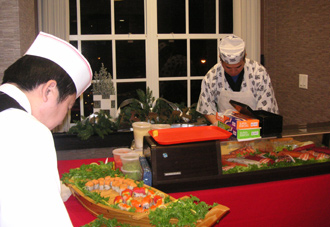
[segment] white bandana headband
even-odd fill
[[[228,64],[236,64],[240,62],[243,58],[245,55],[245,45],[244,41],[240,38],[234,35],[230,35],[220,40],[219,45],[220,58],[225,62]]]

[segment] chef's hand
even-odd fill
[[[218,122],[215,115],[204,115],[204,116],[212,125],[216,124],[216,126]]]
[[[211,125],[215,126],[218,126],[218,121],[216,121]]]

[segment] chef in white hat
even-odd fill
[[[264,67],[257,62],[246,58],[245,45],[244,41],[240,38],[234,35],[229,35],[219,41],[219,48],[220,62],[212,67],[205,76],[202,82],[200,95],[197,107],[197,111],[201,113],[213,124],[217,122],[216,117],[216,112],[224,113],[228,110],[235,110],[229,101],[232,100],[248,105],[254,110],[263,110],[275,113],[278,113],[278,107],[274,92],[269,75]]]
[[[76,99],[91,85],[92,73],[91,68],[88,62],[77,49],[67,42],[49,34],[41,32],[37,37],[25,55],[12,64],[5,70],[2,84],[0,88],[0,180],[3,184],[0,188],[0,226],[73,226],[61,197],[61,184],[58,173],[56,153],[51,130],[62,122],[67,113],[72,108]]]

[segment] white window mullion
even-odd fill
[[[187,83],[187,106],[190,106],[191,104],[191,98],[190,83],[191,85],[190,78],[191,78],[190,71],[190,61],[188,59],[191,59],[190,54],[190,38],[189,38],[186,39],[187,43],[187,77],[186,79]],[[186,35],[189,37],[189,0],[186,0]]]
[[[191,63],[192,62],[187,60],[187,106],[190,106],[191,104],[191,70],[190,72],[191,67]],[[191,38],[187,39],[187,59],[191,59],[191,55],[190,48],[191,50],[190,46],[191,48],[190,42]]]
[[[117,37],[115,35],[115,15],[114,4],[114,0],[111,0],[111,8],[110,6],[111,12],[111,36],[110,40],[112,41],[112,56],[113,62],[112,60],[113,76],[112,74],[114,84],[116,88],[117,75],[116,70],[116,39]]]
[[[76,1],[77,11],[77,45],[78,49],[82,54],[81,37],[81,19],[80,0],[78,0]],[[84,116],[84,103],[83,94],[81,94],[80,98],[79,96],[80,110],[80,115],[83,116]]]

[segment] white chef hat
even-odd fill
[[[234,35],[230,35],[220,39],[219,46],[220,58],[225,62],[228,64],[236,64],[240,62],[244,56],[245,54],[245,45],[244,41],[240,38]]]
[[[52,61],[58,65],[65,70],[72,79],[75,85],[77,92],[77,98],[90,86],[93,74],[89,63],[83,55],[73,46],[69,43],[59,38],[49,34],[42,32],[40,32],[35,40],[31,46],[25,54],[26,55],[30,55],[42,57]]]

